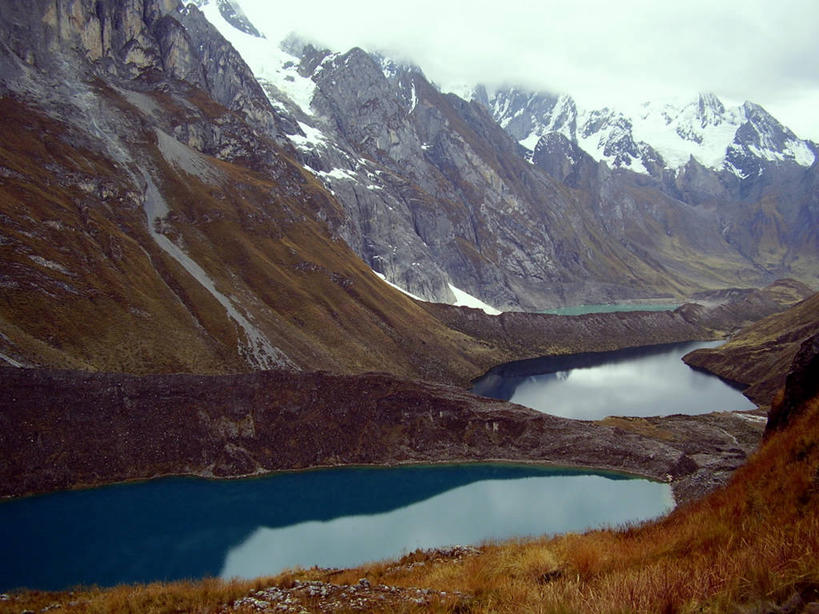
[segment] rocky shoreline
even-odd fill
[[[715,469],[725,473],[739,465],[760,439],[765,422],[729,414],[711,414],[706,417],[679,416],[651,419],[610,419],[608,423],[572,420],[544,414],[516,405],[479,397],[457,388],[378,374],[351,376],[273,371],[227,376],[164,375],[141,376],[33,369],[2,368],[0,374],[0,449],[21,452],[6,455],[0,464],[1,496],[9,497],[172,475],[226,478],[329,466],[477,462],[527,462],[615,471],[671,482],[678,502],[689,500],[714,486]]]
[[[735,381],[745,388],[744,394],[759,406],[768,406],[776,393],[785,383],[785,378],[803,341],[808,338],[819,333],[819,292],[800,302],[783,314],[774,314],[761,319],[744,329],[727,343],[719,348],[697,350],[685,356],[684,360],[689,366],[713,373],[724,379]]]

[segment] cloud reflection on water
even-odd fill
[[[324,522],[311,521],[274,529],[259,527],[245,541],[228,552],[220,576],[224,578],[256,576],[275,573],[290,566],[345,567],[425,548],[457,544],[476,544],[488,539],[582,530],[590,526],[612,525],[651,518],[667,511],[673,505],[669,486],[644,480],[615,480],[596,475],[537,477],[499,481],[481,481],[454,489],[423,501],[382,514],[348,516]]]
[[[715,343],[673,345],[668,351],[659,352],[653,347],[647,356],[630,356],[624,359],[618,352],[604,353],[589,359],[603,363],[537,374],[529,372],[524,375],[516,375],[514,365],[508,366],[505,374],[495,375],[494,389],[502,393],[498,397],[548,413],[566,417],[584,419],[600,419],[610,415],[642,416],[665,415],[676,413],[694,414],[712,411],[753,409],[754,405],[739,392],[716,377],[691,369],[681,359],[683,355],[699,347],[710,347]],[[611,362],[603,362],[609,353],[612,358]],[[556,364],[561,360],[558,356],[551,364]],[[490,390],[483,394],[495,396]]]

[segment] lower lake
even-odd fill
[[[91,584],[101,585],[218,576],[226,578],[271,575],[293,566],[341,567],[398,556],[416,549],[560,532],[641,521],[661,515],[674,506],[669,485],[614,475],[531,466],[472,464],[404,467],[385,469],[351,468],[279,474],[257,479],[214,481],[190,478],[172,478],[24,498],[0,503],[0,592],[20,587],[51,590]]]
[[[756,408],[739,390],[715,376],[690,368],[681,360],[684,355],[696,349],[719,346],[722,342],[698,342],[638,347],[608,352],[587,353],[519,361],[497,367],[475,382],[471,390],[480,395],[513,402],[550,414],[571,418],[595,420],[614,415],[633,416],[667,415],[676,413],[695,414],[721,410],[746,410]]]

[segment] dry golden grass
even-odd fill
[[[75,144],[84,142],[72,127],[10,98],[0,98],[0,128],[8,137],[0,147],[0,163],[14,175],[0,183],[0,210],[9,240],[0,245],[0,258],[14,281],[14,289],[0,293],[0,331],[9,342],[4,352],[33,364],[142,374],[161,372],[230,373],[249,370],[239,347],[243,334],[217,299],[154,242],[146,229],[141,188],[95,150]],[[510,355],[447,327],[408,297],[384,284],[330,229],[340,223],[341,208],[315,179],[280,152],[282,168],[278,182],[248,166],[202,157],[214,176],[206,179],[185,173],[164,158],[150,128],[128,145],[138,159],[145,160],[171,211],[162,229],[203,268],[221,293],[234,297],[255,325],[299,367],[349,373],[382,370],[417,378],[464,383]],[[99,94],[127,117],[139,116],[139,110],[102,85]],[[193,111],[172,97],[158,94],[156,102],[172,116]],[[195,91],[190,94],[208,118],[228,111],[209,105]]]
[[[670,431],[659,427],[653,424],[644,418],[638,417],[608,416],[600,421],[600,423],[606,425],[637,433],[645,436],[663,441],[670,441],[674,439],[674,434]]]
[[[193,582],[155,583],[144,585],[124,585],[108,589],[90,588],[86,589],[80,588],[70,592],[27,592],[22,597],[15,595],[8,601],[0,601],[0,613],[13,612],[18,613],[26,609],[35,612],[60,604],[58,612],[104,614],[110,613],[129,614],[163,612],[183,612],[198,613],[213,612],[252,591],[269,584],[262,579],[250,581],[223,581],[216,578]]]

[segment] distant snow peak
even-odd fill
[[[664,168],[676,170],[685,166],[692,157],[702,165],[715,170],[728,170],[742,179],[761,172],[760,160],[779,163],[788,161],[807,167],[815,161],[814,150],[808,142],[799,139],[759,105],[748,103],[738,107],[727,107],[714,93],[704,92],[689,100],[644,102],[631,112],[607,107],[592,109],[580,109],[570,96],[531,92],[515,88],[497,90],[489,101],[488,107],[498,123],[525,148],[532,152],[542,137],[551,133],[561,133],[598,161],[604,161],[614,168],[624,168],[641,173],[659,173]]]
[[[726,109],[717,96],[712,93],[700,93],[697,100],[697,116],[700,120],[701,127],[705,128],[710,125],[719,125],[724,119]]]

